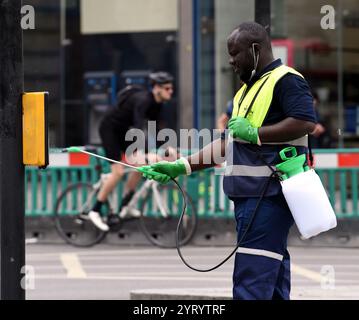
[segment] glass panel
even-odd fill
[[[235,0],[197,0],[195,8],[195,16],[197,20],[197,27],[194,31],[198,38],[197,48],[198,50],[197,54],[198,86],[196,94],[200,97],[195,97],[197,102],[196,124],[200,129],[207,128],[212,129],[217,127],[216,119],[226,110],[227,103],[231,101],[235,93],[239,87],[239,82],[228,63],[227,44],[227,38],[234,28],[244,21],[253,20],[254,14],[254,2],[241,1]]]
[[[214,85],[214,35],[214,0],[204,1],[199,0],[194,2],[195,4],[195,17],[197,21],[196,25],[198,29],[195,29],[196,37],[198,63],[197,68],[198,75],[197,92],[194,93],[197,95],[197,111],[195,119],[195,124],[199,129],[206,128],[213,128],[214,122],[214,98],[215,94]]]
[[[359,15],[357,1],[350,0],[324,1],[318,1],[272,0],[272,39],[285,39],[295,49],[287,54],[292,55],[293,66],[305,76],[310,85],[313,92],[317,97],[316,109],[319,121],[326,130],[313,140],[314,147],[335,147],[339,146],[352,147],[359,147],[359,98],[357,85],[359,78],[359,44],[357,38]],[[334,29],[330,29],[330,14],[332,8],[336,18],[333,25]]]
[[[216,73],[215,78],[216,98],[215,102],[216,108],[216,115],[217,119],[222,114],[226,112],[227,106],[240,86],[238,77],[234,73],[228,62],[229,57],[227,51],[227,39],[230,33],[241,23],[245,21],[249,21],[254,19],[254,1],[220,0],[215,0],[215,71]]]
[[[107,4],[100,0],[91,0],[91,5],[81,7],[88,1],[72,0],[30,0],[25,3],[34,7],[36,17],[34,30],[24,30],[24,74],[26,91],[49,91],[49,129],[50,147],[59,147],[72,145],[101,144],[98,134],[99,123],[106,111],[116,105],[116,92],[125,86],[126,80],[137,81],[145,79],[149,72],[163,70],[177,76],[177,33],[178,27],[177,14],[178,0],[167,1],[141,0],[128,4],[125,11],[121,10],[125,1],[113,0]],[[92,103],[89,98],[90,93],[84,76],[90,72],[95,72],[95,80],[104,85],[101,94],[106,97],[98,104]],[[173,98],[164,108],[162,119],[166,127],[176,129],[177,125],[177,90],[175,90]],[[137,16],[122,16],[137,9],[136,5],[145,8],[144,15],[150,18],[145,21]],[[87,25],[81,25],[81,11],[87,9],[91,6],[92,13],[83,15]],[[124,30],[121,23],[129,20],[137,27]],[[106,17],[94,18],[95,13],[106,13]],[[157,19],[163,14],[167,19]],[[101,19],[105,19],[108,24],[101,23]],[[108,74],[115,75],[109,78]]]

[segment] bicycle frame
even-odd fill
[[[126,207],[123,208],[119,214],[120,218],[124,218],[128,213],[135,209],[137,204],[140,199],[144,199],[145,198],[147,194],[149,189],[152,189],[154,196],[154,198],[158,207],[160,210],[161,214],[164,218],[168,217],[168,214],[163,205],[162,200],[160,194],[158,190],[158,182],[151,180],[147,180],[135,194],[131,200]]]
[[[119,214],[119,218],[125,218],[128,214],[128,213],[136,209],[136,204],[137,206],[139,200],[145,198],[147,194],[149,189],[153,189],[152,190],[156,204],[160,210],[161,216],[165,218],[168,217],[168,213],[163,204],[161,196],[158,189],[158,182],[151,180],[146,180],[138,191],[137,190],[131,200],[126,207],[122,208],[121,212]],[[93,186],[93,190],[88,199],[83,205],[81,209],[88,206],[88,202],[92,200],[93,196],[99,191],[102,185],[108,176],[110,174],[101,174],[100,178]],[[113,192],[109,195],[108,200],[111,212],[116,213],[115,202],[115,193]]]
[[[110,174],[101,174],[100,179],[94,184],[93,185],[93,190],[89,195],[87,198],[87,200],[80,208],[80,212],[82,212],[86,211],[85,208],[89,208],[90,207],[90,203],[93,199],[93,198],[100,189],[103,183],[108,176]],[[109,203],[111,211],[114,212],[114,204],[113,193],[109,195]],[[87,220],[87,215],[86,218]]]
[[[180,201],[178,191],[174,186],[162,187],[159,183],[152,180],[145,180],[139,187],[132,198],[127,205],[118,212],[119,198],[121,198],[117,191],[110,193],[106,202],[106,211],[101,212],[109,216],[107,220],[110,227],[110,231],[119,232],[122,224],[128,221],[137,222],[144,235],[152,244],[162,247],[175,247],[173,234],[176,230],[174,224],[177,217],[172,215],[176,213],[181,207],[178,201]],[[77,183],[65,189],[58,198],[55,208],[55,225],[61,237],[68,243],[77,246],[88,247],[100,242],[105,237],[106,233],[96,229],[89,221],[90,217],[88,214],[97,198],[97,194],[105,182],[109,174],[101,174],[99,179],[94,184],[84,183]],[[193,237],[197,223],[196,212],[191,200],[189,200],[192,215],[183,217],[182,226],[187,231],[181,235],[183,243],[187,243]],[[66,216],[61,215],[61,209],[63,205],[70,206],[72,211],[75,209],[77,214]],[[83,234],[88,234],[88,236],[80,236]]]

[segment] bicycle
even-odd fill
[[[183,205],[183,198],[181,192],[176,186],[168,185],[162,185],[152,180],[146,180],[136,192],[130,202],[117,214],[115,196],[114,191],[109,197],[102,210],[101,214],[107,221],[110,227],[110,232],[118,232],[127,221],[138,220],[139,227],[151,244],[159,247],[176,248],[176,229]],[[58,196],[55,206],[55,226],[60,236],[69,244],[80,247],[90,247],[103,241],[107,233],[96,228],[89,219],[87,214],[93,206],[99,191],[108,174],[103,174],[101,162],[96,157],[97,163],[96,170],[101,173],[98,181],[93,184],[81,182],[69,186]],[[196,208],[190,196],[184,191],[187,203],[187,210],[182,222],[180,235],[180,245],[186,245],[194,236],[198,223]]]

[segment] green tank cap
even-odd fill
[[[306,160],[306,155],[304,154],[297,156],[297,152],[295,147],[289,147],[280,151],[279,155],[284,162],[280,163],[281,164],[276,165],[277,170],[281,171],[283,174],[281,177],[282,180],[285,180],[293,176],[305,171],[304,164]],[[287,154],[291,154],[288,157]]]

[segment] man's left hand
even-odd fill
[[[238,138],[245,141],[255,144],[260,144],[260,142],[258,134],[258,128],[254,128],[250,123],[248,119],[241,117],[237,117],[229,120],[228,125],[231,134],[234,138]]]

